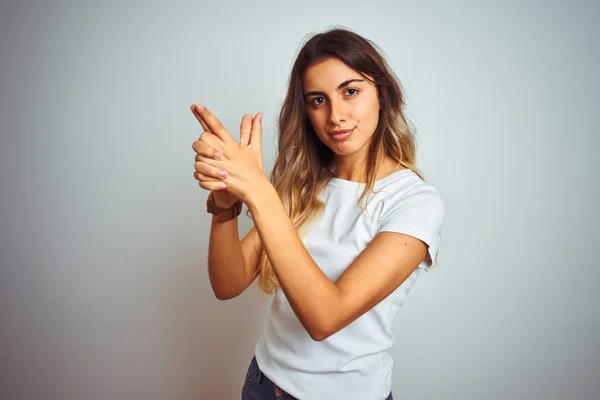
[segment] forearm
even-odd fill
[[[293,226],[277,193],[271,185],[265,185],[264,189],[256,192],[261,194],[256,196],[247,203],[255,225],[281,287],[296,315],[312,337],[317,340],[327,336],[332,315],[339,310],[340,293],[337,287],[321,270],[316,264],[305,247]]]
[[[238,217],[228,221],[222,222],[217,217],[213,216],[210,233],[208,255],[208,269],[210,282],[216,297],[222,300],[230,299],[240,294],[246,287],[246,271],[240,241],[238,230]]]

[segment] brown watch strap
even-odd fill
[[[207,208],[207,212],[216,216],[224,215],[219,219],[223,222],[233,219],[240,215],[242,208],[243,201],[239,200],[230,208],[222,208],[215,204],[214,199],[214,192],[211,192],[208,197],[206,202]]]

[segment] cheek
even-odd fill
[[[323,122],[323,118],[318,114],[320,113],[309,113],[308,116],[309,121],[317,135],[320,136],[325,128],[324,127],[325,123]]]
[[[371,110],[368,112],[364,112],[357,116],[356,120],[359,126],[364,133],[373,133],[377,126],[379,121],[379,110],[377,109]]]
[[[378,120],[379,116],[379,103],[377,98],[373,96],[364,96],[359,103],[358,101],[353,108],[353,117],[357,122],[370,123]]]

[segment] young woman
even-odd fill
[[[321,400],[392,400],[392,359],[388,351],[395,339],[392,330],[394,319],[420,274],[434,265],[445,211],[443,201],[434,187],[424,181],[415,166],[415,140],[403,113],[404,103],[400,83],[372,42],[346,29],[333,29],[311,37],[299,52],[291,73],[287,95],[280,112],[278,152],[270,178],[265,175],[262,164],[262,113],[242,117],[239,144],[202,104],[190,107],[205,130],[192,147],[197,152],[194,175],[201,187],[211,191],[206,208],[213,214],[208,259],[210,281],[216,297],[223,300],[237,297],[258,277],[259,294],[274,294],[268,324],[256,346],[242,392],[242,400],[284,399]],[[237,221],[244,202],[255,225],[240,242]]]

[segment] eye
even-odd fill
[[[310,102],[310,104],[314,106],[318,106],[319,105],[323,103],[321,102],[315,102],[319,99],[323,99],[324,101],[324,98],[322,97],[317,97],[313,98]]]
[[[323,103],[325,99],[322,97],[316,97],[310,100],[310,105],[314,106],[315,107],[320,105],[323,104]],[[356,96],[359,92],[359,90],[354,88],[349,88],[344,92],[348,93],[350,91],[354,91],[350,94],[351,98],[352,96]],[[320,99],[321,101],[318,100]]]

